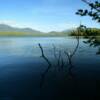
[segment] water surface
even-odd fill
[[[41,74],[44,72],[48,65],[46,61],[42,58],[40,57],[41,55],[41,51],[38,45],[40,43],[42,46],[45,54],[52,63],[55,63],[56,61],[54,57],[53,45],[54,46],[55,45],[57,51],[61,50],[62,51],[72,52],[76,46],[77,44],[77,40],[71,37],[51,38],[37,38],[25,37],[21,38],[15,37],[4,37],[0,38],[0,96],[1,96],[3,100],[8,99],[6,100],[11,100],[15,97],[21,97],[25,99],[24,97],[28,98],[28,100],[35,99],[43,97],[44,99],[49,100],[51,96],[52,97],[56,96],[58,90],[59,90],[58,94],[63,90],[63,88],[60,84],[61,88],[59,89],[59,85],[56,85],[60,82],[58,80],[54,75],[53,77],[54,73],[52,69],[51,72],[47,77],[43,90],[41,90],[39,86],[40,86]],[[71,93],[72,91],[79,90],[76,95],[78,96],[83,94],[87,91],[89,92],[85,95],[96,95],[96,89],[97,79],[99,82],[100,76],[100,56],[96,55],[97,47],[91,47],[87,44],[82,43],[87,39],[80,39],[80,44],[78,49],[72,60],[73,67],[72,71],[75,78],[74,82],[72,81],[73,84],[71,86],[70,82],[66,82],[69,83],[66,85],[67,91],[64,90],[62,93],[69,93],[67,97],[68,97],[75,94]],[[66,63],[67,62],[68,58],[65,58]],[[70,88],[68,90],[68,87],[72,87]],[[78,92],[80,91],[80,89],[82,93]],[[61,74],[57,75],[60,76],[60,75]],[[82,91],[83,88],[84,91]]]

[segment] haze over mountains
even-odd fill
[[[23,32],[36,33],[42,33],[42,32],[34,30],[30,28],[18,28],[14,27],[4,24],[0,24],[0,32]]]
[[[20,28],[14,27],[4,24],[0,24],[0,36],[58,36],[69,35],[66,33],[68,33],[67,29],[66,31],[58,32],[54,31],[46,33],[38,31],[39,30],[35,30],[30,28]]]

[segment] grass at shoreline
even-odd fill
[[[65,32],[67,33],[60,32],[56,33],[35,33],[21,32],[0,32],[0,37],[75,37],[78,35],[74,34],[72,36],[71,32],[69,33]],[[87,34],[87,36],[83,35],[78,36],[81,38],[88,38],[94,36],[92,35],[88,36]],[[100,35],[96,35],[96,37],[100,37]]]
[[[22,32],[0,32],[0,37],[63,37],[68,36],[66,32],[66,34],[60,33],[40,33],[42,34],[38,33],[34,33]]]
[[[22,32],[0,32],[0,37],[11,37],[15,36],[16,37],[29,36],[33,36],[33,34],[32,33]],[[35,33],[34,35],[36,35]]]

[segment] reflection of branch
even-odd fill
[[[51,63],[45,55],[42,47],[41,44],[38,44],[40,49],[42,53],[42,56],[41,57],[48,63],[48,67],[42,75],[42,78],[40,83],[40,87],[42,87],[45,79],[45,77],[49,70],[52,65],[51,64]]]
[[[43,85],[45,80],[46,75],[48,72],[50,68],[50,66],[48,66],[48,67],[43,73],[41,76],[40,89]]]
[[[67,52],[65,50],[65,54],[68,58],[69,63],[68,63],[70,67],[69,66],[68,73],[68,77],[69,75],[72,79],[73,76],[72,71],[73,66],[72,63],[72,59],[71,55]]]
[[[62,56],[61,59],[61,66],[62,70],[65,64]]]
[[[66,56],[68,57],[69,65],[72,65],[71,57],[69,53],[66,51],[65,52]]]
[[[57,60],[56,49],[56,48],[54,44],[53,45],[54,52],[54,56]]]
[[[60,66],[60,61],[61,55],[61,51],[59,51],[58,60],[58,61],[57,65]]]

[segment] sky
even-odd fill
[[[54,31],[62,31],[68,29],[74,28],[78,26],[79,26],[80,22],[83,24],[88,26],[89,27],[99,27],[100,25],[94,21],[90,20],[92,19],[88,17],[82,17],[75,15],[75,13],[78,9],[83,8],[87,8],[88,6],[80,0],[0,0],[0,24],[7,24],[16,27],[21,27],[21,28],[25,27],[29,27],[33,29],[45,32]]]

